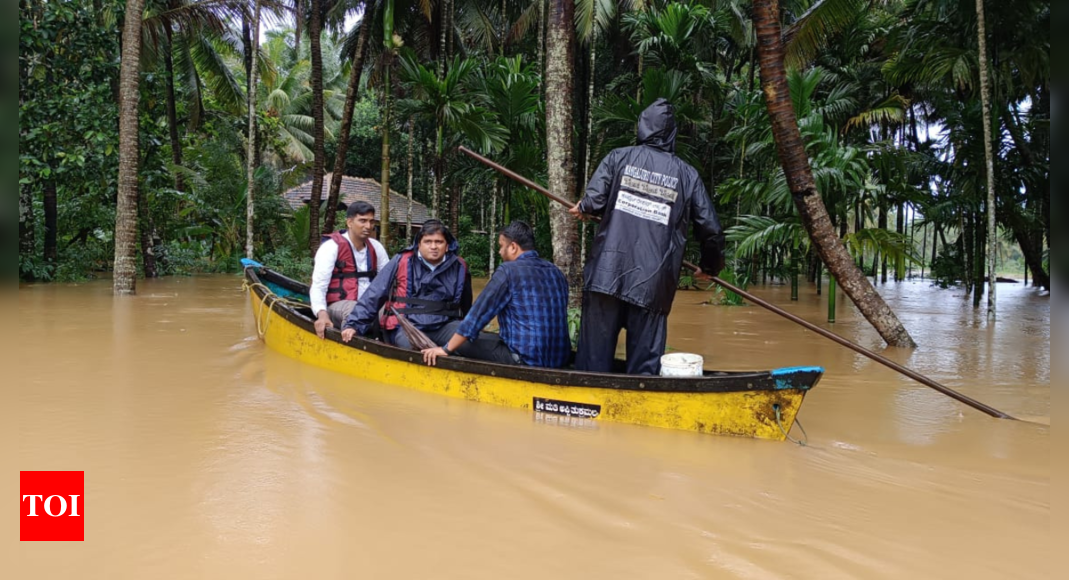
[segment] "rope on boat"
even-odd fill
[[[267,286],[258,282],[250,284],[248,281],[243,281],[243,290],[248,291],[257,288],[261,289],[265,293],[259,302],[256,313],[256,321],[258,337],[262,339],[266,334],[270,324],[273,307],[276,303],[280,303],[294,307],[301,307],[305,306],[304,304],[284,298],[276,294]],[[264,313],[266,305],[266,316]],[[269,299],[271,304],[267,304]]]
[[[782,423],[781,412],[781,408],[779,404],[774,404],[773,407],[775,412],[776,422],[781,432],[785,435],[786,439],[802,447],[807,446],[808,440],[808,436],[800,421],[799,422],[796,417],[795,422],[801,430],[803,436],[803,440],[796,440],[790,436],[788,430],[785,429]]]

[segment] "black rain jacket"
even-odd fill
[[[724,235],[713,205],[696,170],[675,155],[676,127],[672,105],[663,99],[658,99],[641,114],[637,127],[638,145],[616,149],[609,153],[592,176],[580,205],[582,213],[603,217],[584,271],[584,290],[607,294],[634,305],[662,314],[670,312],[677,286],[685,250],[687,228],[691,223],[702,252],[700,266],[705,273],[716,276],[723,265]]]

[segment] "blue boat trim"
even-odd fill
[[[800,366],[798,367],[787,367],[776,369],[770,372],[775,382],[775,388],[778,390],[801,388],[807,390],[811,387],[809,383],[803,383],[803,385],[797,385],[793,379],[796,374],[809,374],[813,373],[822,374],[826,371],[823,367],[815,366]]]
[[[244,269],[245,268],[264,268],[263,264],[251,259],[246,258],[242,258],[240,261]]]

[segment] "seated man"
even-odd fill
[[[315,329],[318,336],[323,339],[326,328],[340,327],[357,302],[358,298],[365,293],[378,272],[388,263],[389,257],[384,247],[376,240],[369,238],[374,228],[375,209],[369,202],[357,201],[348,206],[346,214],[346,229],[324,237],[315,257],[310,294],[311,307],[316,316]]]
[[[567,363],[571,349],[567,316],[569,288],[565,276],[554,264],[540,258],[534,247],[534,232],[529,225],[521,221],[515,221],[499,233],[499,255],[504,260],[446,346],[423,351],[425,363],[433,366],[438,356],[448,356],[455,351],[462,355],[500,363],[555,368],[563,367]],[[500,335],[480,332],[496,315],[499,321]],[[462,350],[467,344],[474,348]]]
[[[347,343],[357,334],[368,335],[384,305],[382,327],[389,343],[404,348],[413,348],[393,313],[393,309],[404,315],[436,344],[444,344],[453,334],[461,319],[471,307],[473,293],[467,264],[457,254],[458,245],[450,232],[439,220],[432,219],[425,222],[416,237],[414,244],[394,257],[362,296],[343,325],[342,340]]]

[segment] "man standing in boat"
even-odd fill
[[[571,348],[567,322],[568,286],[565,276],[555,265],[541,258],[535,250],[535,237],[532,227],[523,221],[515,221],[500,232],[498,240],[502,263],[448,343],[436,348],[423,350],[424,361],[434,367],[439,356],[447,356],[467,345],[471,344],[470,357],[505,364],[517,364],[558,369],[567,363]],[[500,334],[480,332],[495,316],[499,320]]]
[[[385,306],[381,325],[388,343],[404,348],[413,348],[394,314],[394,310],[406,316],[410,322],[436,344],[445,344],[454,334],[464,316],[471,308],[473,295],[470,274],[466,263],[457,253],[458,245],[454,237],[440,220],[432,219],[424,222],[414,244],[394,257],[381,271],[344,322],[342,340],[349,343],[356,334],[366,336],[374,326],[380,310]]]
[[[315,257],[310,294],[311,308],[316,315],[315,330],[320,339],[324,337],[326,328],[340,327],[355,306],[359,297],[365,293],[376,275],[390,261],[387,252],[379,242],[370,237],[374,227],[375,209],[371,204],[364,201],[356,201],[348,206],[346,213],[346,229],[324,237]]]
[[[697,171],[675,155],[676,126],[672,104],[660,98],[642,112],[637,125],[638,146],[614,149],[601,163],[588,184],[584,198],[569,210],[575,218],[602,217],[584,273],[582,317],[576,362],[577,370],[611,373],[620,329],[627,328],[627,374],[657,375],[660,371],[660,358],[666,346],[667,320],[678,284],[686,243],[686,230],[691,223],[701,247],[701,269],[715,276],[723,266],[724,235],[714,208]]]

